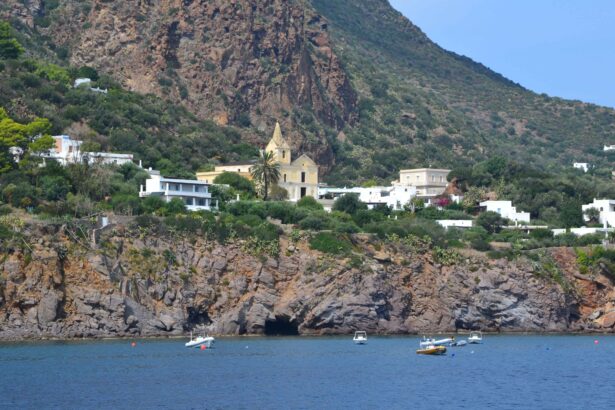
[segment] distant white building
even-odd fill
[[[572,164],[575,169],[580,169],[584,171],[584,172],[588,172],[590,165],[587,163],[578,163],[576,162]]]
[[[487,211],[495,212],[499,214],[504,218],[508,219],[516,223],[521,222],[530,223],[530,214],[527,212],[518,212],[516,207],[512,206],[512,201],[485,201],[478,204],[482,207]]]
[[[92,80],[89,78],[76,78],[74,82],[74,88],[76,88],[82,85],[86,84],[89,86],[90,83],[91,85]]]
[[[585,215],[586,211],[591,208],[596,209],[600,212],[599,221],[604,227],[606,223],[609,226],[615,227],[615,200],[603,199],[594,199],[593,203],[582,206],[583,217],[586,222],[590,219]]]
[[[366,203],[369,209],[373,209],[376,205],[385,205],[394,210],[402,210],[404,206],[409,203],[412,198],[416,196],[416,187],[410,186],[378,186],[374,187],[339,188],[327,187],[318,187],[318,197],[321,199],[331,198],[336,199],[348,193],[357,194],[360,201]]]
[[[145,187],[141,186],[139,195],[141,197],[158,196],[166,202],[170,202],[174,198],[180,198],[185,204],[187,209],[191,211],[206,210],[210,210],[217,207],[212,206],[211,194],[209,191],[210,184],[204,181],[169,178],[162,177],[159,171],[149,169],[150,176],[146,181]]]
[[[71,139],[68,135],[53,136],[55,144],[48,152],[40,156],[45,159],[52,159],[57,161],[64,166],[73,163],[104,164],[111,165],[122,165],[129,162],[133,162],[133,154],[125,154],[102,152],[81,152],[82,141]]]
[[[472,220],[437,220],[435,221],[446,229],[451,228],[449,227],[462,228],[470,228],[474,225]]]
[[[603,151],[604,149],[605,153],[607,151],[611,151],[615,150],[615,145],[604,145]]]
[[[87,152],[82,155],[83,162],[86,162],[91,165],[95,164],[99,164],[116,165],[120,166],[127,163],[132,163],[134,158],[132,154],[109,153],[107,152]]]

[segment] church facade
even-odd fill
[[[290,145],[283,137],[279,123],[276,123],[273,135],[265,149],[268,152],[272,152],[274,157],[280,168],[280,178],[277,184],[286,190],[290,201],[297,201],[305,196],[318,197],[318,166],[308,155],[304,154],[293,160],[293,154]],[[214,171],[204,172],[197,173],[197,179],[211,184],[216,177],[224,172],[236,172],[251,179],[249,169],[252,164],[247,163],[222,165],[216,167]]]

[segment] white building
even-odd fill
[[[76,88],[82,85],[87,84],[88,86],[91,84],[92,80],[89,78],[76,78],[74,82],[74,88]]]
[[[426,204],[430,205],[433,198],[443,194],[448,184],[447,177],[451,170],[444,169],[420,168],[418,169],[410,169],[400,170],[400,176],[399,181],[395,181],[392,185],[407,186],[412,186],[416,188],[416,196],[425,200]]]
[[[575,169],[580,169],[584,171],[584,172],[588,172],[589,168],[589,164],[587,163],[578,163],[576,162],[572,164]]]
[[[474,225],[472,220],[437,220],[435,221],[446,229],[451,228],[449,227],[460,228],[470,228]]]
[[[512,206],[512,201],[485,201],[478,204],[482,207],[487,211],[495,212],[499,214],[504,218],[508,219],[516,223],[521,222],[530,223],[530,214],[527,212],[518,212],[516,207]]]
[[[87,152],[82,155],[83,162],[86,162],[91,165],[94,164],[99,164],[116,165],[120,166],[127,163],[132,163],[134,158],[132,154],[109,153],[107,152]]]
[[[611,151],[615,150],[615,145],[604,145],[603,151],[604,149],[605,153],[607,151]]]
[[[160,172],[155,170],[149,169],[150,178],[146,180],[146,187],[140,186],[140,197],[159,196],[166,202],[170,202],[174,198],[180,198],[185,204],[187,209],[191,211],[208,210],[212,210],[212,201],[209,189],[210,184],[202,181],[168,178],[161,176]]]
[[[385,205],[394,210],[402,210],[404,206],[409,203],[412,198],[416,196],[416,187],[410,186],[390,186],[388,187],[380,186],[374,187],[339,188],[327,187],[318,187],[318,197],[321,199],[331,198],[336,199],[346,194],[350,193],[357,194],[360,201],[366,203],[369,209],[373,209],[376,205]]]
[[[586,221],[590,220],[585,214],[586,211],[591,208],[597,209],[600,212],[599,221],[604,227],[606,225],[615,227],[615,200],[603,199],[599,200],[595,198],[592,204],[582,205],[583,218]]]
[[[41,155],[44,159],[52,159],[57,161],[64,166],[71,163],[82,163],[95,164],[122,165],[129,162],[133,162],[133,154],[125,154],[102,152],[81,152],[82,141],[71,139],[68,135],[53,136],[55,142],[54,147],[50,149],[48,153]]]

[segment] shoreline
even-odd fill
[[[21,343],[54,342],[95,342],[131,340],[176,340],[190,338],[189,334],[185,335],[127,337],[126,336],[106,337],[62,338],[43,337],[39,338],[7,339],[0,338],[0,345],[16,344]],[[496,332],[482,331],[483,335],[490,336],[589,336],[594,335],[615,336],[615,332],[594,331],[572,332],[556,332],[516,331]],[[352,333],[345,333],[343,334],[329,334],[277,335],[250,334],[238,335],[227,334],[211,335],[217,338],[230,339],[249,339],[257,338],[268,339],[285,338],[308,339],[344,338],[352,335]],[[444,332],[428,332],[426,333],[410,333],[372,334],[368,337],[389,338],[393,338],[397,337],[404,338],[430,336],[469,336],[470,332],[466,333]]]

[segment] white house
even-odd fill
[[[450,227],[461,228],[471,228],[473,224],[473,220],[437,220],[435,221],[446,229]]]
[[[83,141],[74,140],[66,135],[53,136],[54,142],[54,148],[51,148],[47,154],[42,155],[43,158],[57,160],[61,165],[66,165],[70,163],[77,163],[81,161],[81,156],[80,147]]]
[[[47,153],[40,156],[46,159],[52,159],[57,161],[64,166],[71,163],[105,164],[110,165],[122,165],[129,162],[133,162],[133,154],[125,154],[102,152],[81,152],[82,141],[71,139],[68,135],[53,136],[55,142],[54,147]]]
[[[600,212],[599,221],[603,226],[606,224],[615,227],[615,200],[603,199],[594,199],[593,203],[582,206],[583,217],[586,222],[590,219],[585,215],[586,211],[591,208],[597,209]]]
[[[191,211],[208,210],[212,210],[212,201],[209,189],[210,184],[202,181],[168,178],[161,176],[160,172],[155,170],[149,169],[150,178],[146,180],[146,187],[140,186],[140,197],[159,196],[166,202],[170,202],[174,198],[179,198],[186,204],[186,208]]]
[[[478,204],[482,207],[487,211],[495,212],[499,214],[504,218],[508,219],[515,222],[521,222],[530,223],[530,214],[527,212],[518,212],[516,207],[512,206],[512,201],[485,201]]]
[[[320,199],[331,198],[336,199],[348,193],[353,193],[359,195],[359,200],[367,204],[369,210],[378,205],[385,205],[394,210],[402,210],[405,205],[416,195],[416,187],[412,186],[378,186],[374,187],[339,188],[327,187],[318,187],[318,196]]]
[[[607,151],[611,151],[615,150],[615,145],[604,145],[603,151],[604,149],[605,153]]]
[[[589,168],[589,164],[587,163],[578,163],[576,162],[572,164],[575,169],[580,169],[584,171],[584,172],[588,172]]]
[[[83,161],[91,165],[94,164],[101,164],[116,165],[120,166],[127,163],[132,163],[134,158],[132,154],[126,154],[103,152],[90,152],[82,154]]]

